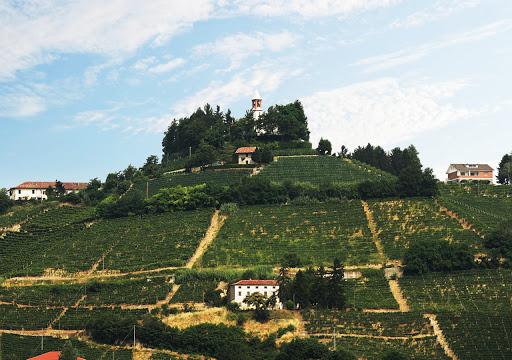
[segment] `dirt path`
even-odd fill
[[[38,336],[36,337],[47,336],[61,338],[67,339],[67,338],[80,335],[84,333],[84,330],[57,330],[53,329],[35,330],[10,330],[0,329],[0,334],[4,333],[7,334],[11,334],[25,336]]]
[[[410,308],[402,292],[398,282],[397,280],[388,280],[389,286],[393,296],[397,303],[398,303],[400,312],[409,312]]]
[[[50,324],[49,323],[48,330],[49,330],[53,329],[53,325],[54,325],[59,322],[64,315],[65,315],[69,308],[67,307],[66,306]],[[75,309],[79,307],[80,304],[84,301],[87,296],[88,295],[83,295],[70,307]]]
[[[208,248],[214,240],[218,234],[224,223],[227,218],[225,215],[221,215],[219,210],[216,210],[213,215],[208,229],[205,235],[199,244],[195,252],[189,260],[185,266],[185,268],[191,269],[202,257]]]
[[[438,343],[441,345],[447,357],[448,357],[453,360],[458,360],[457,356],[450,347],[450,346],[447,340],[444,335],[442,330],[437,320],[437,318],[435,314],[425,314],[424,317],[428,318],[432,327],[433,327],[434,333],[436,335]]]
[[[379,237],[379,231],[372,212],[369,207],[368,203],[365,201],[361,201],[363,208],[365,214],[367,219],[368,225],[372,235],[372,239],[374,243],[382,263],[386,263],[386,258],[383,247],[381,241]]]
[[[403,312],[399,309],[386,309],[383,308],[379,309],[363,309],[361,310],[365,313],[396,313]]]

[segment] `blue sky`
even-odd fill
[[[231,109],[236,116],[242,116],[250,105],[250,97],[257,89],[262,94],[264,107],[300,99],[304,104],[315,146],[321,136],[330,139],[337,150],[343,143],[350,148],[370,142],[388,148],[416,144],[425,165],[432,167],[440,179],[450,162],[486,162],[496,166],[503,154],[512,151],[512,122],[510,115],[512,108],[512,2],[507,0],[451,0],[435,1],[377,0],[299,0],[253,1],[202,0],[174,1],[84,0],[70,1],[0,0],[0,120],[2,137],[0,143],[0,187],[9,187],[26,180],[44,180],[83,181],[125,168],[129,164],[140,166],[149,154],[160,155],[163,132],[173,118],[185,115],[207,102]]]

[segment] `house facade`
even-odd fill
[[[243,164],[247,165],[248,164],[255,164],[254,159],[253,161],[253,156],[256,151],[256,147],[241,147],[237,149],[235,153],[238,157],[238,164],[242,165]]]
[[[9,195],[12,200],[45,200],[48,198],[46,192],[49,187],[55,188],[57,182],[53,181],[54,182],[25,182],[13,188],[9,189]],[[87,183],[69,182],[64,182],[63,184],[66,194],[77,192],[86,188],[88,184]]]
[[[494,169],[490,165],[486,164],[451,164],[446,173],[448,182],[459,182],[482,181],[486,181],[492,184],[494,177]]]
[[[259,293],[263,295],[268,298],[274,294],[277,298],[275,309],[282,309],[283,307],[280,301],[278,296],[279,286],[277,280],[241,280],[237,282],[230,285],[229,290],[229,301],[237,303],[241,309],[250,309],[244,302],[246,297],[255,293]]]

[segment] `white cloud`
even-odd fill
[[[18,71],[45,62],[50,62],[58,53],[91,53],[114,57],[129,54],[148,43],[158,46],[177,33],[197,22],[208,18],[213,14],[214,4],[209,0],[184,1],[180,0],[152,0],[150,5],[134,0],[111,0],[106,2],[101,0],[85,0],[66,2],[54,0],[40,3],[32,2],[3,3],[0,7],[0,48],[2,52],[0,59],[0,79],[12,79]]]
[[[396,28],[407,28],[419,26],[450,16],[457,12],[470,8],[474,8],[480,4],[480,0],[443,0],[439,1],[425,9],[413,13],[402,20],[397,20],[391,24],[391,27]]]
[[[278,33],[268,33],[258,32],[251,34],[240,33],[228,36],[217,40],[211,43],[201,44],[197,46],[193,49],[193,54],[201,56],[210,56],[214,55],[226,57],[231,63],[230,70],[239,67],[242,61],[247,58],[269,52],[278,52],[296,45],[298,37],[286,31]]]
[[[206,103],[214,105],[218,105],[225,109],[235,102],[245,98],[248,102],[249,109],[249,100],[256,88],[262,93],[268,93],[275,90],[287,79],[297,76],[301,73],[301,69],[291,69],[271,63],[264,63],[258,64],[233,76],[226,82],[213,81],[201,90],[176,103],[171,107],[170,116],[152,117],[141,118],[131,123],[126,131],[135,132],[161,132],[167,128],[173,118],[178,118],[189,115],[199,107],[201,107]]]
[[[185,64],[185,60],[181,58],[178,58],[171,60],[148,68],[147,71],[151,73],[158,74],[165,73],[170,71],[184,64]]]
[[[476,110],[455,106],[446,102],[467,85],[462,81],[450,81],[438,83],[406,83],[394,78],[383,78],[376,80],[358,83],[326,91],[316,93],[301,99],[303,103],[313,137],[312,141],[316,143],[321,136],[327,137],[337,149],[343,144],[353,149],[356,145],[363,145],[369,142],[381,145],[393,145],[432,129],[441,128],[456,121],[469,118],[475,114]]]
[[[223,1],[219,3],[226,5],[219,10],[224,10],[228,15],[233,14],[238,14],[262,16],[276,16],[297,15],[305,18],[309,18],[331,16],[341,16],[348,15],[355,12],[366,11],[387,7],[400,3],[403,0],[262,0],[236,0],[234,1]]]
[[[382,70],[417,61],[429,55],[434,52],[451,46],[470,43],[482,40],[510,30],[512,29],[512,19],[505,19],[488,24],[469,31],[457,34],[446,38],[440,41],[427,43],[419,46],[397,51],[381,55],[368,57],[360,60],[353,64],[354,65],[366,67],[366,72],[376,72]]]
[[[46,110],[46,106],[45,102],[43,98],[37,95],[19,94],[9,94],[5,95],[0,95],[0,117],[28,117],[36,115]]]

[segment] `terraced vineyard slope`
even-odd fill
[[[280,157],[275,161],[265,167],[258,176],[268,179],[275,182],[282,182],[288,180],[295,182],[308,182],[317,185],[329,183],[333,183],[356,184],[367,180],[394,179],[394,176],[380,170],[353,160],[341,159],[329,156],[300,156],[292,157]]]
[[[330,264],[335,256],[342,258],[346,264],[359,264],[378,263],[379,258],[373,243],[361,202],[357,201],[347,201],[305,206],[292,205],[244,207],[228,218],[217,238],[205,255],[202,265],[206,267],[225,266],[279,265],[284,254],[296,253],[304,264]]]

